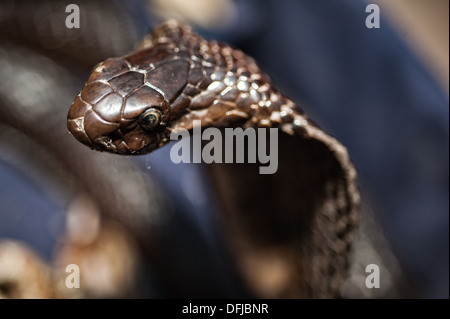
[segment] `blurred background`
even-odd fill
[[[171,164],[168,147],[146,156],[135,158],[113,156],[91,151],[76,141],[66,130],[66,112],[95,64],[111,56],[120,56],[131,50],[154,24],[173,17],[191,24],[202,36],[228,42],[254,57],[280,90],[305,109],[306,113],[327,132],[336,137],[347,147],[359,174],[359,184],[362,194],[362,219],[349,278],[342,290],[345,298],[448,298],[449,290],[449,191],[448,187],[449,89],[449,3],[445,0],[373,0],[380,8],[380,29],[367,29],[365,23],[367,2],[356,0],[257,0],[76,1],[81,13],[81,28],[67,30],[65,8],[71,1],[20,1],[4,0],[0,7],[0,297],[46,298],[59,297],[90,298],[113,297],[239,297],[261,296],[247,288],[233,266],[232,256],[220,231],[220,221],[206,175],[200,164]],[[65,289],[65,265],[75,263],[83,270],[81,289]],[[365,286],[365,264],[377,263],[381,269],[381,288],[368,290]]]

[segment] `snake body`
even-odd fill
[[[168,143],[171,132],[178,129],[193,129],[193,120],[201,120],[202,129],[207,127],[280,128],[280,171],[272,176],[259,176],[246,166],[216,165],[211,168],[226,213],[231,245],[234,249],[238,266],[251,287],[263,296],[274,297],[337,297],[346,276],[357,215],[358,192],[355,185],[356,174],[344,146],[317,127],[297,105],[277,91],[252,58],[224,43],[203,39],[184,24],[171,20],[158,26],[129,54],[119,58],[110,58],[96,66],[84,87],[75,99],[68,113],[68,129],[79,141],[96,150],[125,155],[146,154]]]

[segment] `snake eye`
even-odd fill
[[[139,120],[139,124],[143,129],[147,130],[151,130],[158,126],[161,122],[162,114],[158,109],[154,108],[150,108],[140,115]]]

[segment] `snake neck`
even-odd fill
[[[171,120],[168,126],[171,130],[179,128],[191,129],[194,120],[200,120],[203,128],[208,127],[257,127],[261,128],[278,127],[290,135],[298,134],[309,122],[301,109],[289,99],[278,92],[272,85],[268,77],[260,71],[254,60],[248,57],[242,52],[220,42],[210,41],[196,47],[203,48],[203,52],[189,52],[192,56],[186,85],[175,100],[171,104]]]

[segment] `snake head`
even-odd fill
[[[126,60],[122,58],[111,58],[97,65],[86,84],[75,99],[68,113],[68,129],[80,142],[96,150],[125,155],[135,155],[147,153],[164,144],[169,133],[166,129],[166,121],[169,115],[170,109],[169,101],[161,89],[148,82],[147,71],[134,67]]]
[[[189,27],[179,25],[173,21],[169,21],[158,28],[138,46],[136,50],[127,55],[120,58],[110,58],[96,66],[84,87],[75,99],[69,111],[67,125],[70,132],[81,142],[96,150],[125,155],[135,155],[147,153],[161,146],[169,141],[170,131],[170,122],[174,122],[181,110],[176,102],[174,111],[171,106],[187,85],[190,63],[186,58],[180,56],[177,42],[185,36],[191,36]]]

